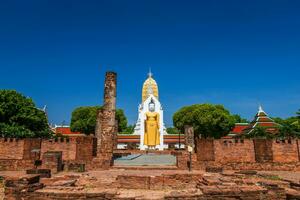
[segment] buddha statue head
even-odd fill
[[[149,104],[149,110],[150,112],[154,112],[155,110],[155,104],[153,100],[151,98],[151,102]]]

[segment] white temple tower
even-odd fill
[[[149,106],[148,106],[152,101],[155,105],[155,112],[159,113],[160,118],[159,123],[160,121],[160,127],[159,131],[160,135],[160,144],[155,146],[155,148],[159,150],[163,150],[164,148],[164,135],[166,134],[166,130],[163,119],[163,109],[161,104],[159,101],[159,97],[158,86],[156,82],[153,78],[151,72],[150,72],[146,81],[144,82],[142,92],[142,102],[139,106],[138,109],[138,113],[139,113],[137,122],[135,127],[134,134],[135,135],[140,135],[140,147],[139,145],[140,150],[144,150],[148,148],[147,147],[144,143],[145,123],[145,116],[148,111],[149,113]]]

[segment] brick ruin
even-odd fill
[[[45,139],[26,139],[0,138],[0,171],[21,171],[33,169],[50,169],[53,174],[62,170],[67,171],[81,171],[104,170],[113,168],[113,158],[115,154],[128,155],[128,154],[145,153],[138,150],[116,150],[116,145],[117,123],[115,119],[116,111],[116,97],[117,75],[113,72],[107,72],[105,77],[104,98],[104,103],[102,108],[97,115],[97,122],[95,136],[77,136],[65,138]],[[186,146],[194,147],[191,158],[193,170],[208,170],[208,168],[214,168],[222,170],[259,170],[270,171],[274,170],[287,171],[300,171],[300,140],[294,139],[294,140],[234,139],[195,139],[193,129],[194,128],[186,126],[185,131],[185,136]],[[237,192],[222,185],[211,185],[206,183],[209,178],[203,178],[203,174],[192,176],[175,174],[171,176],[162,175],[160,176],[135,176],[131,174],[130,176],[124,175],[117,176],[113,183],[122,188],[125,181],[130,188],[156,190],[157,187],[169,189],[179,187],[184,182],[189,184],[192,183],[197,188],[201,188],[202,193],[190,198],[202,199],[213,198],[221,199],[227,195]],[[17,178],[10,181],[7,186],[8,195],[13,195],[11,191],[16,191],[12,188],[20,186],[27,188],[28,186],[28,191],[33,191],[42,187],[35,175],[25,177],[23,182]],[[188,149],[182,150],[170,150],[154,153],[163,154],[171,154],[176,156],[178,164],[174,167],[178,170],[187,170],[190,159]],[[31,199],[33,194],[38,199],[52,199],[43,193],[39,193],[29,194],[25,192],[25,199]],[[260,193],[253,193],[254,197],[266,195],[266,198],[272,199],[266,189],[268,186],[254,189],[262,192]],[[241,199],[246,198],[248,193],[247,189],[241,187],[237,196]],[[166,195],[164,199],[185,199],[178,196],[170,195]],[[101,193],[101,198],[106,199],[107,193]],[[41,165],[35,165],[37,160],[41,160]],[[234,174],[231,181],[235,183],[236,177]],[[67,198],[63,193],[61,198]],[[52,198],[60,198],[58,193],[58,196]],[[195,177],[199,182],[194,181]],[[34,182],[33,186],[30,182]]]
[[[104,97],[104,103],[102,109],[98,113],[97,118],[95,135],[97,139],[97,157],[94,161],[95,168],[108,168],[112,165],[113,151],[115,146],[117,130],[116,125],[117,124],[115,119],[116,113],[116,100],[117,74],[113,72],[107,72],[105,80]]]
[[[245,140],[223,139],[215,140],[205,139],[195,140],[196,145],[195,152],[192,156],[193,166],[194,169],[204,169],[208,166],[221,166],[226,169],[245,169],[268,170],[282,170],[287,171],[292,170],[300,171],[300,140],[254,140]],[[97,138],[90,136],[75,137],[54,139],[47,140],[45,139],[0,139],[0,171],[11,170],[24,170],[34,168],[34,161],[40,159],[43,161],[44,155],[48,152],[62,152],[62,161],[66,170],[72,169],[77,170],[74,166],[85,165],[86,170],[93,169],[106,169],[111,167],[113,153],[122,154],[127,154],[148,153],[135,150],[117,150],[111,151],[104,155],[108,156],[106,162],[108,166],[97,166],[99,163],[99,158],[103,159],[97,150]],[[177,165],[179,169],[187,169],[187,163],[189,160],[189,155],[187,151],[179,151],[173,150],[171,151],[156,152],[160,154],[174,154],[177,158]],[[58,163],[51,164],[43,162],[41,168],[49,168],[49,166],[54,166]]]
[[[238,139],[221,139],[217,140],[207,139],[196,140],[196,149],[197,163],[195,163],[199,168],[209,166],[207,165],[221,166],[225,169],[241,169],[264,170],[300,171],[300,140],[279,140],[251,139],[244,140]]]
[[[57,176],[50,179],[41,179],[36,175],[24,175],[19,177],[15,176],[6,178],[5,182],[1,186],[5,188],[0,191],[0,197],[5,195],[5,199],[19,199],[28,200],[37,199],[41,200],[62,199],[98,199],[109,200],[107,199],[122,200],[155,199],[165,199],[170,200],[179,199],[222,200],[226,199],[231,200],[294,200],[300,198],[300,185],[296,179],[286,176],[286,178],[281,178],[277,175],[273,175],[268,173],[252,171],[238,171],[234,172],[230,171],[217,173],[210,173],[198,171],[191,172],[181,171],[139,171],[139,173],[132,171],[116,171],[110,171],[109,177],[107,171],[100,171],[83,175],[75,174],[70,174],[61,176]]]

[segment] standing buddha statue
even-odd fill
[[[160,144],[160,135],[159,131],[160,127],[159,122],[160,117],[159,113],[155,112],[155,105],[153,101],[151,99],[151,102],[149,104],[149,112],[146,112],[145,115],[145,129],[144,140],[144,144],[148,146],[149,149],[155,149],[155,146]]]

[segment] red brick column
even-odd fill
[[[117,131],[115,127],[116,127],[115,114],[116,116],[116,86],[117,74],[113,72],[107,72],[105,80],[104,97],[104,104],[102,109],[98,113],[97,119],[96,130],[95,134],[97,138],[97,160],[98,162],[96,168],[109,168],[112,163],[112,154],[113,152],[115,135]]]

